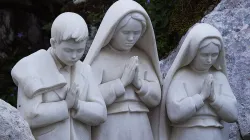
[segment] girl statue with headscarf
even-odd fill
[[[153,136],[148,114],[149,110],[159,104],[161,99],[161,76],[159,68],[159,62],[155,38],[153,28],[149,17],[145,10],[137,2],[130,0],[119,0],[112,5],[107,12],[104,17],[92,44],[84,62],[90,64],[96,76],[96,80],[99,85],[100,90],[102,94],[108,110],[108,117],[106,122],[99,126],[92,128],[92,135],[94,140],[153,140]]]
[[[186,35],[182,43],[180,43],[181,47],[171,67],[168,72],[164,82],[163,91],[163,99],[161,103],[160,115],[158,125],[159,123],[159,133],[160,140],[165,140],[169,138],[165,137],[161,137],[166,130],[163,128],[167,128],[166,123],[170,120],[172,128],[171,134],[169,140],[222,140],[226,137],[222,135],[223,121],[231,123],[237,121],[237,110],[236,106],[237,102],[235,97],[231,89],[227,78],[224,51],[222,37],[219,31],[214,27],[205,23],[200,23],[193,26]]]

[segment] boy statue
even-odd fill
[[[58,16],[52,24],[50,41],[51,47],[47,50],[40,50],[20,60],[14,67],[11,72],[12,77],[15,83],[18,87],[18,93],[17,108],[30,126],[34,137],[38,140],[91,140],[91,126],[104,122],[107,116],[107,112],[105,104],[99,90],[98,86],[94,81],[91,68],[90,66],[81,62],[80,59],[84,52],[88,35],[88,28],[83,18],[76,13],[66,12]]]

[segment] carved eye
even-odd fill
[[[129,31],[123,31],[123,34],[127,34],[125,35],[129,34]]]
[[[134,34],[138,35],[139,33],[140,35],[140,31],[135,31]]]
[[[218,56],[218,53],[214,53],[213,52],[212,57],[214,57]]]
[[[206,53],[201,53],[202,58],[203,57],[206,57],[210,54]]]
[[[85,50],[83,49],[78,49],[77,52],[79,53],[81,53]]]
[[[64,51],[69,53],[74,52],[70,49],[64,49]]]

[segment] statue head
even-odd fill
[[[201,71],[206,71],[210,69],[213,66],[217,59],[219,55],[219,53],[221,49],[221,45],[220,41],[216,38],[205,38],[200,44],[196,55],[190,64],[194,69]]]
[[[163,87],[163,92],[165,95],[168,91],[169,86],[177,71],[182,68],[186,66],[189,66],[193,69],[200,71],[206,71],[210,69],[213,66],[214,70],[219,71],[227,75],[226,71],[225,54],[223,40],[222,36],[218,29],[211,25],[206,23],[197,23],[189,29],[184,38],[180,41],[179,45],[180,49],[165,78],[164,83],[165,83]]]
[[[156,72],[160,82],[161,82],[161,75],[159,65],[159,59],[157,51],[157,47],[153,27],[150,18],[144,8],[140,4],[133,0],[118,0],[109,8],[104,17],[100,25],[93,41],[86,57],[83,62],[91,65],[96,59],[105,47],[110,47],[116,50],[125,52],[132,51],[131,48],[136,47],[137,48],[148,56]],[[129,43],[127,37],[131,37]],[[114,50],[112,53],[116,53]]]
[[[130,13],[123,18],[118,24],[115,30],[112,38],[110,42],[110,45],[115,49],[121,51],[129,51],[135,44],[141,36],[142,36],[146,29],[146,21],[145,17],[141,14],[136,12],[132,12],[134,13]]]
[[[79,15],[75,13],[70,12],[66,12],[59,15],[54,21],[52,25],[51,32],[51,36],[50,43],[56,55],[60,61],[66,65],[71,66],[75,64],[83,55],[86,45],[88,34],[88,29],[86,24],[83,18]]]

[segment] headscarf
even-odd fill
[[[149,57],[160,82],[161,83],[162,82],[160,70],[158,54],[153,27],[150,19],[147,13],[141,5],[136,2],[132,0],[119,0],[113,4],[108,10],[105,15],[94,39],[87,55],[84,61],[84,63],[91,65],[100,52],[103,47],[104,47],[110,42],[119,23],[125,16],[131,13],[139,13],[145,17],[146,21],[146,29],[144,33],[137,42],[134,47],[136,47],[145,52]]]
[[[226,68],[224,50],[222,37],[220,32],[214,27],[208,24],[204,23],[198,23],[193,26],[192,26],[184,37],[184,38],[180,43],[179,45],[181,46],[179,51],[164,80],[163,85],[163,92],[161,104],[159,106],[159,112],[155,116],[152,123],[158,126],[153,128],[156,133],[156,140],[168,140],[170,132],[169,123],[169,119],[168,121],[166,106],[167,100],[166,100],[168,89],[174,76],[179,69],[190,64],[195,57],[203,40],[210,38],[214,39],[218,39],[220,42],[221,46],[219,55],[216,61],[213,65],[213,67],[217,70],[223,72],[226,76]]]

